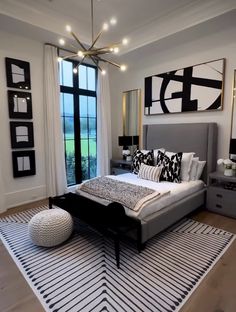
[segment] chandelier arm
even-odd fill
[[[69,58],[76,57],[77,56],[77,52],[76,54],[72,54],[64,57],[61,59],[64,60]]]
[[[119,68],[122,66],[116,63],[102,58],[98,56],[99,57],[97,57],[99,61],[105,62],[115,66]]]
[[[83,45],[79,39],[74,33],[74,32],[71,31],[71,34],[77,42],[82,48],[82,49],[86,51],[87,50],[85,46]]]
[[[90,55],[88,55],[88,56],[98,68],[101,72],[102,70],[103,69],[99,66],[98,61],[98,60]]]
[[[88,50],[91,50],[94,46],[100,37],[103,32],[102,29],[98,34],[94,41],[93,40],[92,44]]]

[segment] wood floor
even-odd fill
[[[236,312],[236,240],[206,277],[197,289],[182,308],[181,312]],[[37,298],[19,271],[3,245],[0,242],[0,312],[43,312],[44,310]],[[191,216],[201,222],[227,230],[236,234],[236,219],[232,219],[204,211],[200,211]],[[27,209],[36,205],[31,204],[19,207],[1,215],[1,216]],[[42,201],[37,204],[44,204],[46,201]]]

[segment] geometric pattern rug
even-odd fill
[[[88,227],[77,223],[77,231],[69,240],[60,246],[49,248],[34,246],[29,239],[27,223],[35,213],[48,208],[47,206],[42,206],[35,209],[0,219],[0,238],[23,275],[39,299],[46,311],[61,312],[115,311],[136,312],[140,311],[166,312],[179,311],[183,305],[202,280],[229,247],[235,238],[233,234],[190,219],[185,219],[162,233],[149,240],[142,252],[138,253],[136,248],[128,242],[122,242],[120,256],[120,270],[116,266],[113,241],[102,236]]]

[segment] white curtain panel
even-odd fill
[[[57,49],[49,45],[45,45],[44,52],[44,85],[45,125],[45,129],[46,143],[45,147],[46,153],[46,176],[47,196],[56,196],[65,193],[67,186],[66,178],[65,161],[64,147],[60,116],[60,100],[59,77],[57,57]]]
[[[97,175],[100,176],[110,174],[110,161],[112,153],[111,132],[111,112],[110,93],[108,67],[103,69],[106,69],[106,75],[101,75],[101,71],[98,71],[98,77],[97,100]]]

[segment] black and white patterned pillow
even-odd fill
[[[133,173],[138,174],[141,164],[142,163],[143,163],[147,165],[153,165],[153,152],[151,151],[145,151],[145,152],[140,150],[136,150],[134,153],[133,158],[132,169],[133,167]]]
[[[174,154],[170,157],[169,157],[160,151],[158,151],[157,158],[157,165],[160,166],[162,165],[163,166],[160,178],[160,181],[166,181],[180,183],[181,180],[180,177],[181,164],[182,156],[183,153],[181,152]]]

